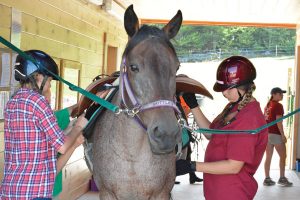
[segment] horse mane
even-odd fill
[[[164,30],[159,29],[158,27],[146,25],[143,25],[138,31],[129,41],[124,51],[123,56],[125,56],[140,42],[146,39],[151,38],[155,38],[162,41],[163,42],[169,47],[171,48],[175,55],[176,55],[176,52],[174,47],[167,36],[166,35],[163,31]]]

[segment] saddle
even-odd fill
[[[99,88],[105,85],[106,84],[111,84],[119,77],[117,76],[106,76],[108,77],[100,78],[92,82],[85,90],[91,93],[96,94]],[[81,95],[81,96],[78,103],[78,108],[73,110],[73,111],[71,114],[71,116],[78,116],[82,114],[87,108],[91,106],[92,103],[94,103],[93,101],[85,96]]]
[[[199,82],[193,79],[188,77],[189,76],[182,74],[180,74],[176,76],[176,92],[178,93],[182,92],[189,93],[193,93],[202,95],[207,97],[211,99],[213,99],[213,97],[207,89]]]
[[[204,95],[205,96],[211,99],[213,99],[213,97],[207,89],[199,82],[185,75],[178,75],[176,78],[176,92],[187,92]],[[119,74],[118,75],[115,71],[112,75],[96,80],[89,85],[86,89],[86,91],[96,94],[98,90],[100,87],[105,85],[106,84],[111,84],[117,79]],[[72,114],[70,115],[74,116],[78,116],[82,114],[93,102],[92,100],[82,95],[79,100],[78,105],[78,109],[73,110]]]

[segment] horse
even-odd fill
[[[144,25],[140,27],[138,18],[131,5],[126,10],[124,16],[124,24],[129,40],[122,56],[120,83],[120,89],[112,99],[112,103],[120,107],[119,113],[114,113],[108,110],[96,120],[92,137],[92,154],[93,174],[96,184],[99,189],[100,200],[115,200],[119,199],[126,200],[163,200],[170,199],[170,195],[176,177],[175,172],[175,145],[181,142],[181,128],[177,117],[178,110],[174,102],[176,86],[175,77],[180,64],[173,46],[170,41],[178,32],[182,23],[182,14],[179,9],[177,13],[162,29],[155,26]]]

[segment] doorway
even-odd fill
[[[107,56],[107,67],[106,74],[110,75],[111,74],[117,70],[117,52],[118,48],[116,47],[115,47],[108,45]]]

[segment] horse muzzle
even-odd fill
[[[157,126],[148,129],[148,136],[150,144],[151,149],[154,154],[168,154],[174,152],[176,144],[178,144],[178,142],[181,142],[181,130],[180,126],[176,123],[174,125],[170,126],[163,125],[161,126]]]

